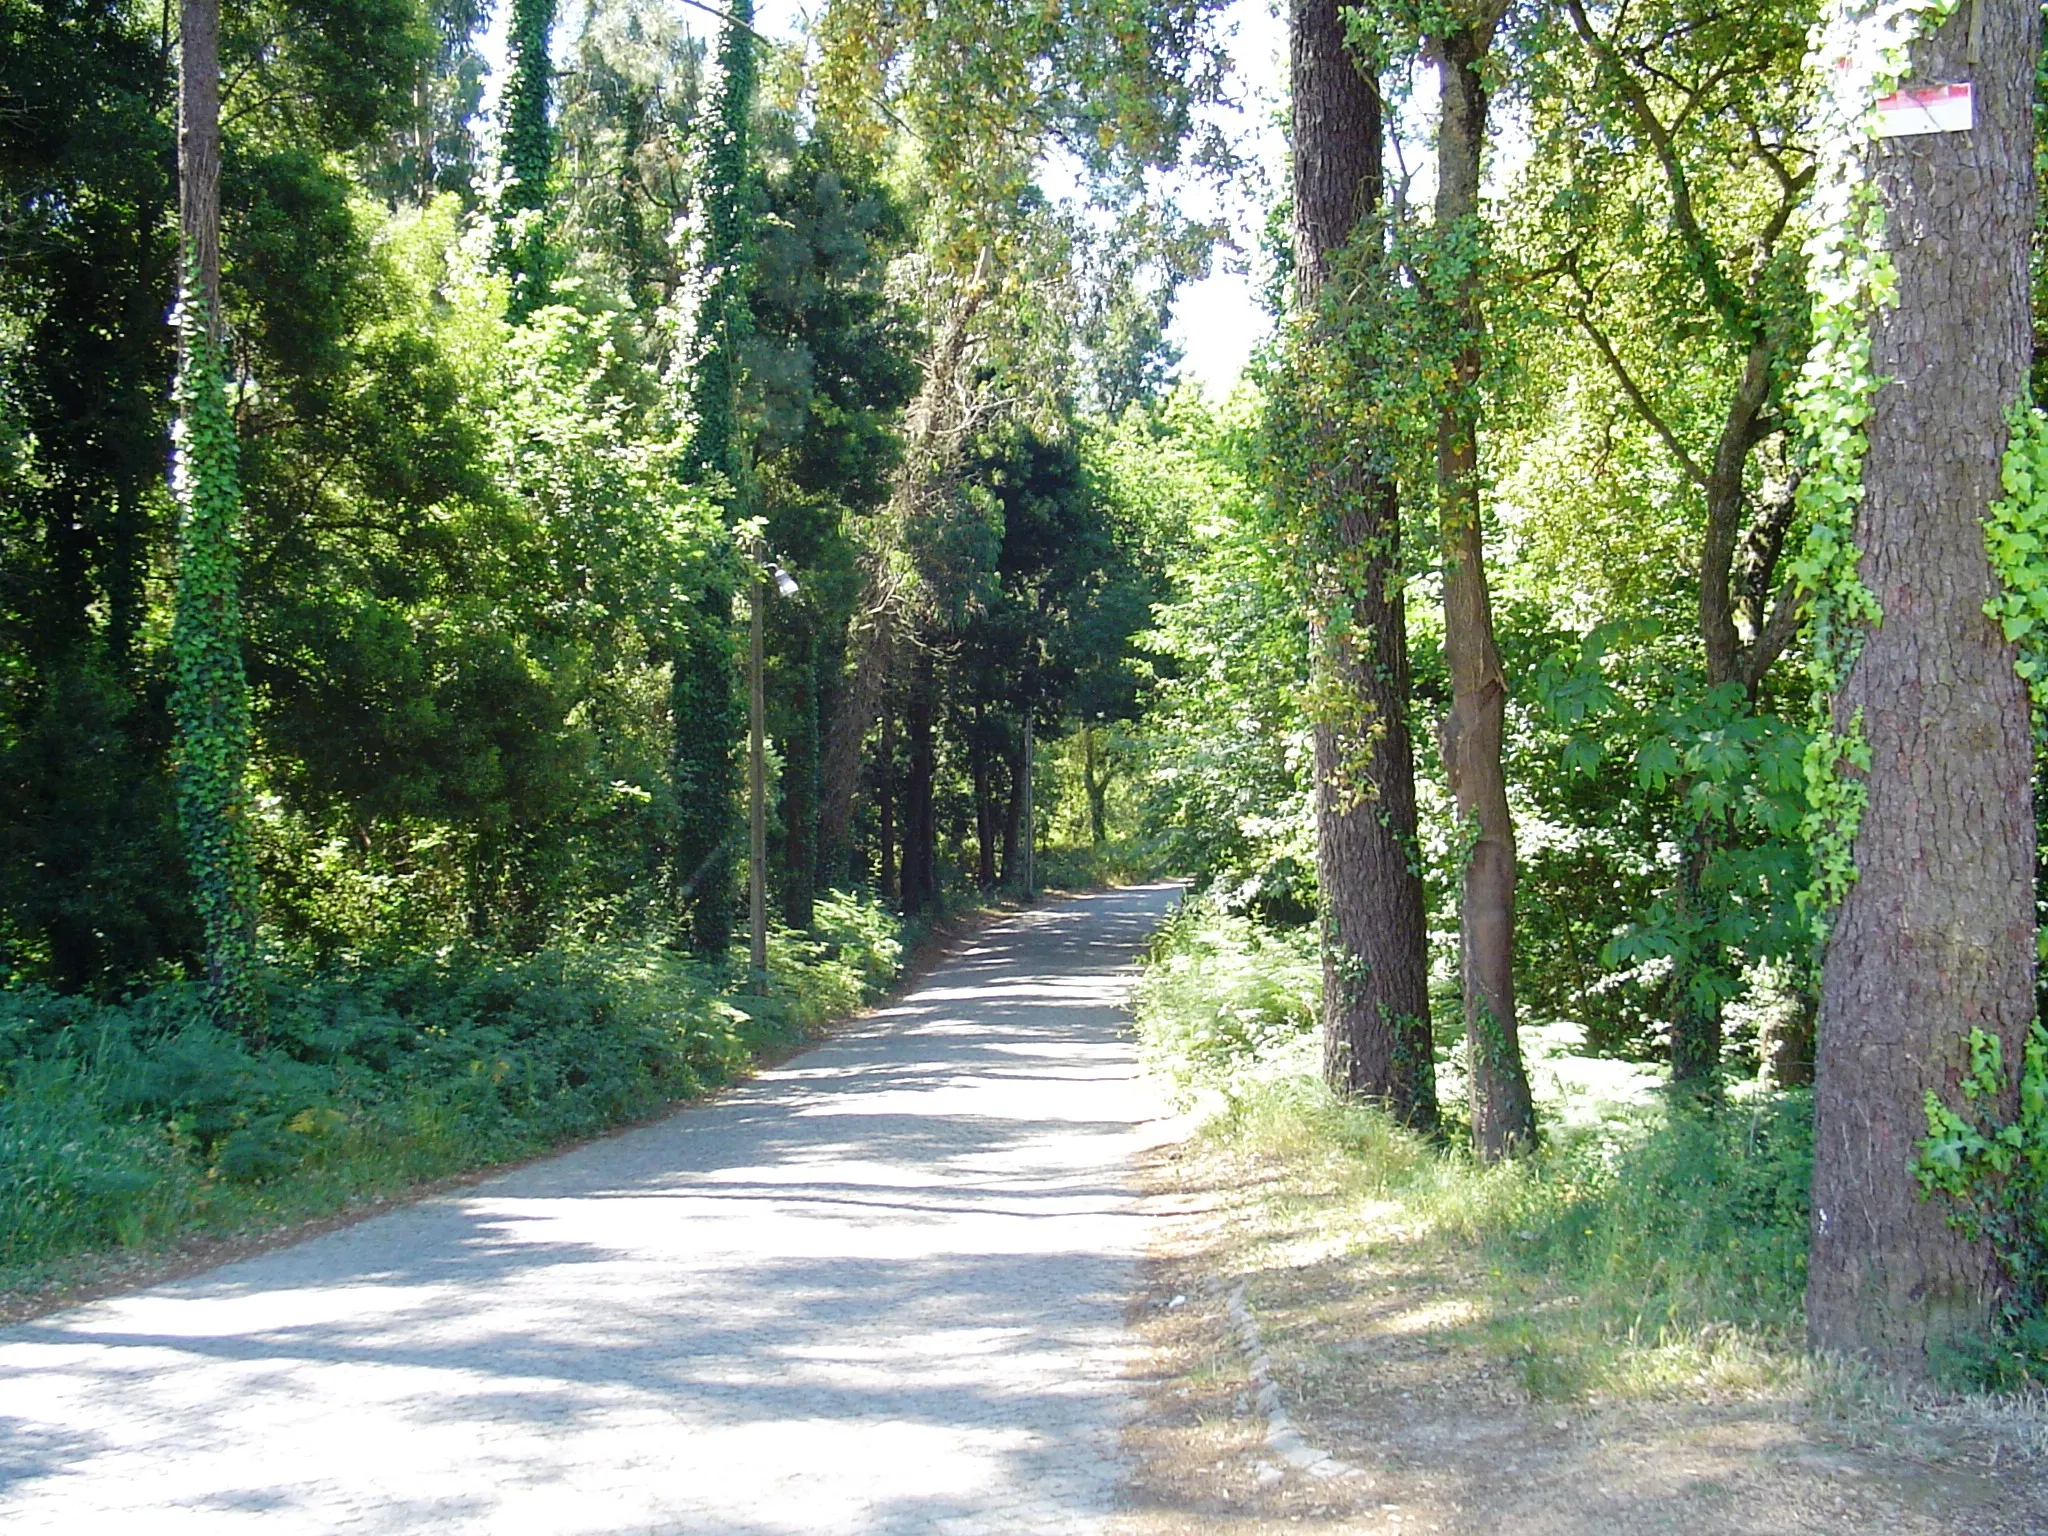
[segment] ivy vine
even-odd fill
[[[179,506],[175,599],[170,643],[172,670],[171,708],[177,729],[176,784],[181,825],[197,908],[205,932],[210,1006],[222,1022],[255,1034],[263,1027],[256,936],[257,892],[247,773],[252,735],[251,708],[241,649],[238,546],[241,517],[237,442],[227,402],[224,361],[195,257],[187,257],[185,289],[176,319],[182,349],[176,389],[174,488]]]
[[[1873,7],[1845,0],[1833,6],[1817,33],[1808,68],[1819,77],[1814,127],[1817,144],[1807,255],[1814,339],[1793,398],[1809,459],[1797,493],[1808,534],[1790,569],[1806,597],[1809,683],[1816,725],[1804,762],[1809,808],[1802,827],[1812,853],[1813,878],[1800,900],[1819,941],[1856,876],[1853,846],[1867,798],[1863,775],[1871,762],[1859,712],[1838,724],[1833,705],[1866,633],[1882,617],[1878,601],[1860,579],[1854,524],[1863,496],[1862,470],[1868,447],[1867,426],[1881,381],[1872,370],[1872,318],[1896,301],[1896,274],[1885,246],[1885,210],[1868,173],[1867,151],[1876,127],[1875,102],[1898,86],[1908,71],[1910,46],[1952,14],[1957,0],[1881,0]]]

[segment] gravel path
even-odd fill
[[[993,927],[905,1000],[720,1100],[472,1187],[201,1276],[0,1332],[0,1531],[85,1533],[392,1532],[562,1533],[689,1532],[693,1535],[1092,1532],[1109,1509],[1121,1471],[1117,1433],[1128,1412],[1121,1310],[1142,1236],[1128,1166],[1163,1111],[1135,1071],[1121,1010],[1133,953],[1176,895],[1162,885],[1083,896]]]

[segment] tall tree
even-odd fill
[[[1920,1199],[1910,1170],[1928,1093],[1953,1096],[1972,1028],[1997,1036],[2013,1063],[2036,1005],[2029,713],[2011,645],[1984,609],[1996,590],[1980,520],[1999,493],[2008,408],[2026,396],[2030,360],[2029,245],[2034,213],[2033,86],[2040,11],[2031,0],[1976,0],[1913,46],[1908,83],[1971,81],[1975,126],[1852,148],[1845,168],[1873,182],[1876,202],[1822,200],[1842,218],[1878,207],[1896,292],[1871,320],[1866,368],[1876,387],[1853,525],[1855,572],[1874,605],[1845,606],[1824,581],[1814,603],[1836,620],[1871,615],[1831,702],[1832,731],[1865,747],[1835,764],[1865,801],[1851,844],[1855,872],[1826,938],[1819,1024],[1807,1335],[1814,1348],[1862,1353],[1910,1375],[1928,1371],[1930,1346],[1985,1326],[1999,1279],[1990,1246],[1949,1226],[1940,1207]],[[1873,41],[1854,12],[1837,16],[1829,42],[1867,59]],[[1860,131],[1865,98],[1836,118]],[[1818,636],[1824,662],[1843,637]]]
[[[697,474],[723,483],[728,527],[751,516],[752,454],[740,417],[743,360],[751,327],[752,222],[756,214],[749,144],[756,78],[751,0],[734,0],[719,45],[721,76],[703,161],[703,295],[698,316],[696,368],[692,391],[696,420],[691,455]],[[683,631],[674,664],[671,710],[675,734],[675,777],[680,819],[675,865],[690,904],[692,940],[706,954],[721,955],[729,942],[732,922],[737,740],[741,726],[728,589],[715,583],[702,591]]]
[[[1304,526],[1318,678],[1314,736],[1318,874],[1323,898],[1323,1072],[1333,1089],[1383,1101],[1407,1124],[1428,1129],[1437,1119],[1409,706],[1409,667],[1398,492],[1382,455],[1377,464],[1352,430],[1345,403],[1318,392],[1312,359],[1297,374],[1311,383],[1289,394],[1280,493],[1292,521]],[[1336,0],[1293,0],[1290,24],[1293,189],[1292,240],[1299,348],[1315,351],[1337,345],[1345,330],[1344,302],[1330,285],[1340,255],[1348,248],[1369,278],[1379,267],[1383,121],[1378,82],[1347,47],[1343,10]]]
[[[1438,730],[1464,852],[1460,906],[1461,975],[1470,1074],[1472,1137],[1481,1156],[1496,1157],[1531,1148],[1535,1134],[1531,1096],[1519,1049],[1513,982],[1515,843],[1502,758],[1507,690],[1495,633],[1485,562],[1479,458],[1483,233],[1479,198],[1489,93],[1482,73],[1506,0],[1483,0],[1477,9],[1427,41],[1440,81],[1432,295],[1453,348],[1448,388],[1438,410],[1435,486],[1443,557],[1445,652],[1452,685],[1451,707]]]
[[[850,674],[840,692],[823,760],[819,838],[830,862],[845,839],[864,744],[911,620],[919,585],[904,555],[920,524],[953,505],[967,438],[990,412],[998,368],[984,355],[993,342],[1031,330],[1032,245],[1046,222],[1031,176],[1046,149],[1064,149],[1097,186],[1141,184],[1144,167],[1174,164],[1194,131],[1193,106],[1217,91],[1216,0],[1132,4],[1125,0],[1069,0],[1028,11],[981,1],[932,7],[893,0],[833,0],[820,19],[819,103],[860,147],[879,157],[893,134],[912,145],[929,194],[923,237],[927,336],[922,389],[906,415],[904,455],[890,503],[869,525],[861,594],[849,638]],[[1041,368],[1018,368],[1006,383],[1018,393],[1044,399],[1058,383]]]
[[[511,69],[505,92],[504,185],[499,204],[501,260],[512,281],[507,313],[516,323],[550,300],[556,260],[550,233],[556,161],[556,131],[553,119],[555,77],[551,50],[556,14],[555,0],[514,0],[509,42]]]
[[[1732,11],[1686,1],[1596,13],[1580,0],[1565,0],[1569,24],[1592,61],[1587,87],[1552,73],[1547,109],[1559,112],[1550,151],[1571,164],[1569,210],[1555,262],[1571,318],[1641,420],[1653,431],[1701,506],[1695,614],[1707,694],[1700,725],[1725,736],[1756,709],[1766,676],[1797,632],[1799,593],[1779,568],[1796,508],[1784,441],[1784,390],[1808,341],[1798,242],[1789,232],[1813,176],[1800,140],[1794,72],[1802,63],[1808,17],[1774,2]],[[1724,800],[1707,796],[1678,829],[1679,858],[1663,931],[1670,960],[1671,1056],[1675,1081],[1711,1087],[1722,1068],[1724,1001],[1738,984],[1726,950],[1740,923],[1726,892],[1736,828]],[[1661,188],[1662,240],[1648,229],[1641,180],[1652,166]],[[1698,401],[1702,342],[1726,379],[1718,399]],[[1620,270],[1643,263],[1647,252],[1662,281],[1617,282]],[[1710,318],[1712,332],[1671,344]]]
[[[181,286],[177,313],[180,353],[176,390],[176,489],[180,511],[172,640],[179,807],[197,908],[204,925],[209,996],[218,1016],[256,1034],[262,1029],[262,999],[257,972],[257,881],[249,821],[250,698],[243,665],[238,549],[241,504],[235,431],[228,407],[220,309],[220,16],[218,0],[182,0],[180,11],[179,169]]]

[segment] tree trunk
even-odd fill
[[[1084,741],[1084,783],[1088,804],[1092,846],[1100,847],[1106,840],[1106,798],[1108,776],[1097,747],[1096,727],[1084,724],[1082,730]]]
[[[1885,382],[1876,399],[1855,529],[1862,578],[1882,610],[1832,704],[1836,731],[1860,727],[1869,750],[1867,801],[1852,848],[1858,874],[1836,915],[1823,959],[1807,1314],[1812,1348],[1861,1354],[1910,1377],[1928,1371],[1930,1345],[1984,1328],[2000,1281],[1991,1248],[1950,1228],[1941,1205],[1920,1199],[1910,1170],[1928,1091],[1958,1104],[1957,1077],[1973,1026],[2000,1037],[2013,1064],[2035,1007],[2029,704],[2014,671],[2015,651],[1983,609],[1995,589],[1979,520],[1999,492],[2005,409],[2027,391],[2030,349],[2028,261],[2034,202],[2032,104],[2038,9],[2026,0],[1976,0],[1914,49],[1914,83],[1974,79],[1975,128],[1887,141],[1869,149],[1897,280],[1897,301],[1874,320],[1871,371]]]
[[[1002,839],[1001,867],[1003,885],[1011,887],[1019,886],[1023,876],[1020,848],[1025,794],[1025,759],[1021,733],[1007,761],[1008,790]]]
[[[1344,700],[1344,720],[1318,719],[1314,732],[1319,881],[1323,895],[1323,1065],[1325,1078],[1338,1092],[1382,1101],[1407,1125],[1433,1129],[1438,1116],[1428,1016],[1424,908],[1419,872],[1398,496],[1392,483],[1368,467],[1330,402],[1308,401],[1301,412],[1302,461],[1317,466],[1299,485],[1300,515],[1322,529],[1329,545],[1312,613],[1317,664]],[[1297,305],[1311,316],[1311,345],[1336,345],[1342,317],[1318,314],[1336,255],[1378,216],[1383,180],[1378,82],[1361,72],[1346,47],[1338,0],[1294,0],[1290,24],[1294,182],[1293,229]],[[1333,628],[1325,614],[1348,610],[1349,624]]]
[[[877,754],[878,845],[877,886],[880,895],[886,902],[898,899],[900,891],[896,850],[895,804],[896,798],[894,763],[896,746],[894,711],[884,702]]]
[[[813,921],[815,892],[819,867],[817,840],[817,774],[819,701],[817,694],[818,648],[814,614],[801,606],[788,615],[789,728],[783,742],[782,811],[784,830],[783,918],[792,928],[807,929]]]
[[[175,482],[179,511],[171,649],[173,664],[171,707],[177,728],[176,766],[180,817],[196,906],[205,932],[209,1004],[221,1021],[261,1039],[264,1001],[257,970],[257,886],[247,771],[252,735],[251,708],[243,661],[238,549],[241,506],[234,421],[228,408],[219,299],[220,147],[219,0],[183,0],[180,12],[179,164],[181,241],[180,360],[176,389]]]
[[[930,909],[937,895],[936,862],[934,713],[936,688],[930,651],[920,650],[913,666],[906,713],[909,748],[908,779],[905,798],[902,880],[902,902],[906,914]]]
[[[1450,394],[1438,417],[1436,478],[1444,564],[1445,653],[1452,686],[1452,706],[1441,727],[1442,751],[1462,837],[1470,842],[1462,876],[1460,918],[1462,987],[1471,1083],[1472,1135],[1481,1157],[1511,1155],[1533,1146],[1534,1112],[1519,1050],[1512,973],[1516,865],[1513,829],[1502,762],[1506,688],[1494,634],[1484,556],[1478,461],[1479,308],[1476,273],[1466,264],[1453,291],[1436,296],[1466,339],[1456,358]],[[1439,237],[1476,224],[1487,101],[1480,71],[1501,9],[1495,8],[1484,19],[1435,41],[1441,87],[1436,224]]]

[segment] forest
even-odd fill
[[[1697,1256],[1787,1348],[1860,1355],[1901,1376],[2004,1386],[2048,1380],[2048,1037],[2038,1020],[2038,780],[2048,684],[2048,449],[2036,339],[2047,312],[2034,181],[2048,133],[2037,11],[2020,0],[1290,0],[1278,103],[1247,86],[1241,0],[824,0],[794,28],[726,0],[0,0],[0,1282],[32,1288],[109,1254],[288,1220],[586,1135],[708,1089],[885,991],[924,934],[978,903],[1143,877],[1189,882],[1140,989],[1145,1050],[1180,1085],[1243,1106],[1282,1078],[1415,1137],[1416,1155],[1550,1185],[1635,1265],[1668,1215],[1599,1160],[1557,1062],[1640,1081],[1625,1145],[1679,1208],[1720,1213]],[[1267,332],[1234,387],[1206,387],[1183,368],[1176,310],[1226,269],[1257,288]],[[1234,126],[1277,109],[1286,161],[1264,169]]]

